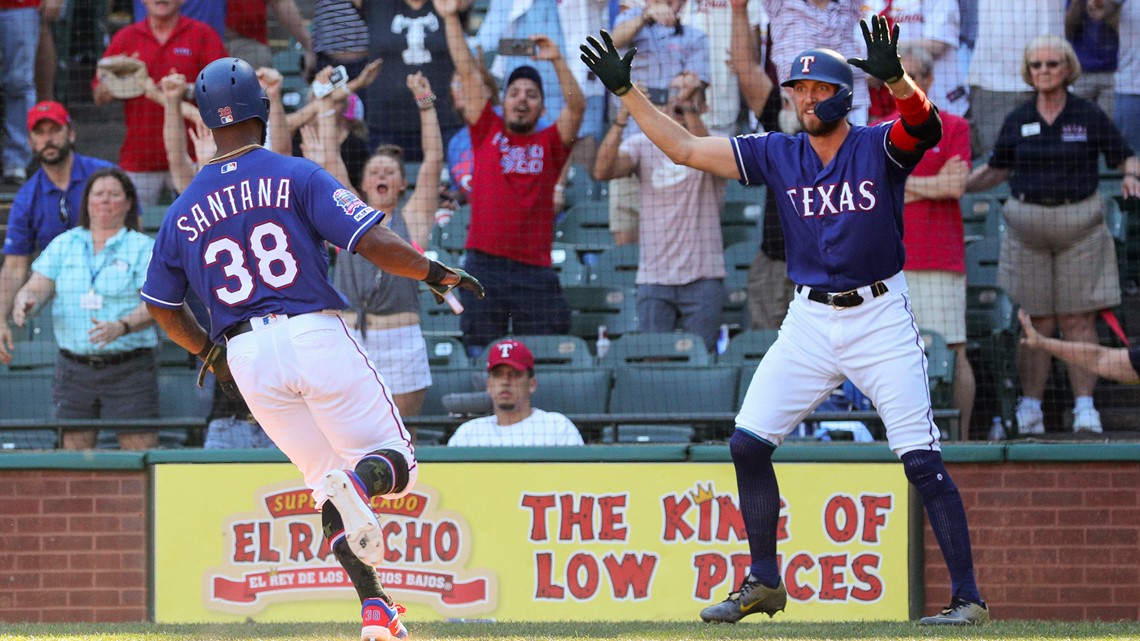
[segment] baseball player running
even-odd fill
[[[325,240],[362,255],[390,274],[423,280],[440,296],[458,285],[482,297],[482,286],[468,274],[427,259],[379,222],[385,214],[366,205],[325,171],[306,159],[283,157],[264,149],[269,103],[252,67],[238,58],[223,58],[210,63],[198,76],[194,89],[202,119],[213,131],[218,153],[200,172],[169,210],[160,229],[142,295],[151,314],[174,341],[202,358],[228,392],[236,394],[235,383],[259,424],[302,473],[321,511],[324,533],[339,563],[344,567],[362,601],[363,639],[377,641],[408,636],[398,616],[401,610],[385,592],[373,567],[382,561],[383,543],[379,524],[369,502],[371,497],[401,497],[412,489],[418,473],[411,439],[392,400],[391,393],[338,314],[348,303],[330,284]],[[212,323],[208,334],[183,304],[188,287],[207,303]]]
[[[974,624],[988,621],[989,614],[976,586],[966,516],[960,495],[943,464],[929,397],[923,343],[910,310],[903,268],[902,217],[905,178],[919,160],[941,138],[941,123],[936,110],[903,69],[897,53],[898,25],[891,31],[882,17],[861,24],[868,51],[867,59],[847,59],[828,49],[809,49],[796,56],[787,82],[804,132],[792,136],[776,133],[726,138],[693,136],[655,108],[628,80],[634,50],[621,57],[606,32],[582,46],[582,59],[623,102],[647,136],[675,162],[748,184],[762,182],[775,191],[787,250],[788,274],[798,286],[775,344],[757,368],[739,412],[730,448],[737,476],[740,507],[748,535],[752,563],[750,573],[725,601],[705,608],[699,615],[707,622],[735,622],[752,613],[773,614],[786,608],[787,593],[777,564],[776,538],[781,497],[772,463],[772,451],[846,377],[871,397],[885,424],[890,447],[902,460],[907,478],[919,492],[951,576],[951,603],[939,614],[921,619],[921,624]],[[851,108],[851,64],[884,81],[894,97],[902,119],[871,127],[851,126],[844,117]]]

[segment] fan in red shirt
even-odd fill
[[[444,19],[449,51],[463,83],[464,115],[470,128],[474,160],[471,202],[471,218],[466,245],[465,269],[478,270],[487,292],[484,301],[459,293],[466,310],[461,319],[462,337],[470,355],[479,354],[490,341],[506,335],[565,334],[570,330],[570,309],[550,262],[554,230],[554,189],[574,143],[587,102],[556,43],[544,36],[530,36],[536,47],[532,60],[552,60],[566,104],[553,125],[536,131],[537,123],[544,110],[544,89],[540,75],[531,65],[515,68],[506,83],[502,117],[493,111],[482,76],[467,45],[454,0],[435,0],[435,8]]]
[[[975,378],[966,354],[965,335],[966,288],[963,221],[960,204],[970,169],[969,123],[963,118],[949,113],[939,113],[943,126],[943,135],[938,145],[927,151],[906,182],[904,201],[904,244],[906,255],[904,271],[909,286],[914,314],[919,326],[941,333],[956,356],[953,394],[955,406],[959,409],[963,438],[967,439],[975,393]],[[918,45],[902,45],[899,50],[903,65],[919,87],[927,92],[933,83],[934,59]],[[887,119],[899,118],[897,112]]]
[[[155,84],[173,70],[188,78],[195,78],[208,63],[228,55],[218,34],[206,24],[180,15],[182,0],[144,0],[148,17],[119,30],[102,56],[124,55],[137,58],[146,64],[148,74]],[[140,206],[156,205],[164,187],[172,190],[162,136],[164,112],[161,103],[147,99],[146,94],[123,101],[127,134],[121,147],[119,165],[130,174],[138,192]],[[92,84],[95,103],[103,106],[115,99],[107,86],[96,77]]]

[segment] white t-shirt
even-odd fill
[[[771,23],[772,41],[771,59],[776,66],[778,78],[781,83],[789,78],[792,63],[798,54],[808,48],[828,48],[836,51],[845,57],[865,57],[865,48],[858,22],[863,16],[863,0],[839,0],[822,9],[804,0],[763,0],[763,5]],[[853,82],[853,108],[867,108],[870,104],[865,72],[852,66]]]
[[[500,426],[497,422],[497,418],[493,415],[473,419],[459,426],[446,445],[450,446],[484,447],[489,446],[563,446],[584,445],[583,440],[576,426],[565,416],[559,413],[533,409],[531,415],[518,423],[507,426]]]
[[[1020,72],[1025,47],[1035,36],[1048,34],[1063,35],[1064,2],[1060,0],[989,0],[978,3],[979,19],[979,29],[968,77],[969,85],[996,92],[1027,92],[1033,89],[1024,82]]]

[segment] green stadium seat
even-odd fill
[[[456,338],[448,336],[436,335],[427,335],[425,339],[429,365],[432,370],[439,368],[454,369],[467,369],[471,368],[471,362],[462,343]]]
[[[431,372],[433,383],[427,390],[421,411],[421,415],[430,416],[448,415],[442,401],[443,397],[447,394],[476,392],[485,390],[485,385],[482,381],[485,373],[482,369],[454,367],[456,368],[432,368]]]
[[[619,368],[629,365],[662,366],[684,364],[700,367],[710,365],[710,356],[702,339],[694,334],[683,332],[665,332],[661,333],[635,333],[627,334],[612,342],[609,352],[600,362]]]
[[[449,306],[445,303],[439,304],[428,290],[420,293],[421,330],[425,336],[437,336],[458,337],[462,335],[459,319],[459,315],[454,314]]]
[[[551,252],[552,268],[558,275],[560,285],[565,287],[588,285],[589,275],[587,267],[582,263],[574,246],[566,243],[554,243]]]
[[[618,426],[604,426],[601,435],[601,442],[606,443],[690,443],[696,441],[696,431],[692,425],[650,424],[626,424]]]
[[[571,334],[582,338],[592,345],[597,338],[599,326],[605,326],[609,337],[614,338],[637,330],[638,325],[635,295],[632,290],[618,287],[589,286],[565,287],[563,290],[571,309]]]
[[[609,248],[598,254],[595,263],[590,266],[590,285],[629,288],[634,288],[639,261],[640,248],[638,244],[629,244]]]
[[[141,219],[142,231],[150,233],[154,233],[158,231],[169,207],[168,205],[154,205],[141,208]]]
[[[1000,415],[1007,425],[1012,424],[1017,397],[1017,344],[1020,328],[1017,318],[1017,307],[1009,296],[997,286],[983,286],[969,285],[967,289],[966,333],[967,337],[967,355],[974,369],[978,388],[993,390],[994,395],[992,411],[988,414],[982,413],[976,407],[975,414],[985,416]]]
[[[540,369],[536,367],[537,388],[532,398],[532,406],[545,410],[568,414],[602,414],[607,412],[609,404],[612,374],[608,368],[593,367],[586,369],[551,367],[547,366]]]
[[[610,412],[615,414],[628,413],[663,413],[674,414],[735,412],[735,400],[738,372],[734,367],[688,365],[681,367],[631,365],[614,368],[614,385],[610,401]]]
[[[718,362],[726,364],[755,367],[775,342],[778,336],[778,330],[766,329],[751,329],[742,332],[731,339],[725,352],[720,355]]]
[[[557,242],[574,246],[580,252],[594,252],[606,250],[614,246],[613,236],[609,228],[608,202],[602,200],[584,200],[575,203],[566,213],[555,229],[554,238]]]
[[[998,282],[998,264],[1000,256],[1001,240],[997,238],[984,238],[966,244],[965,251],[966,272],[968,285],[977,286],[996,286]]]

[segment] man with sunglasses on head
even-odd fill
[[[27,114],[29,142],[39,168],[23,185],[17,193],[10,211],[6,236],[3,247],[4,260],[0,273],[0,363],[8,364],[11,360],[14,343],[8,322],[16,293],[25,282],[32,259],[54,238],[77,224],[84,187],[90,174],[102,168],[112,166],[109,162],[75,153],[76,132],[66,109],[59,102],[45,101],[35,105]]]

